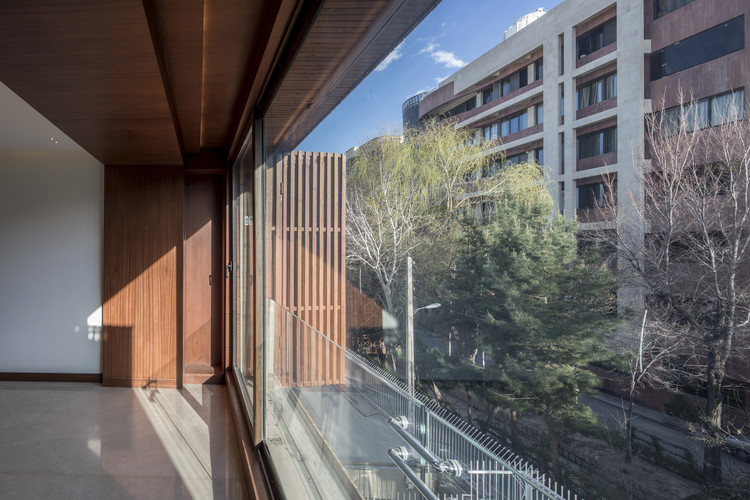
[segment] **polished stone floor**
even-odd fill
[[[0,382],[0,498],[21,499],[231,499],[245,497],[236,444],[224,386],[187,386],[183,389],[142,389],[106,388],[96,384],[68,383]]]

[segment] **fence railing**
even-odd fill
[[[354,352],[344,348],[291,313],[275,304],[276,316],[271,326],[275,331],[275,341],[289,347],[289,356],[274,367],[274,385],[279,403],[293,393],[293,402],[275,406],[281,421],[299,421],[301,415],[317,428],[321,442],[336,458],[327,462],[338,464],[363,498],[412,498],[417,488],[427,488],[437,499],[466,499],[559,500],[579,498],[491,437],[423,394],[409,389],[401,380]],[[311,384],[309,376],[294,366],[295,360],[303,359],[297,349],[312,349],[312,360],[324,345],[322,362],[344,360],[344,382]],[[290,439],[303,441],[310,438],[289,431]],[[399,428],[387,424],[389,419],[397,419]],[[411,468],[412,473],[405,473],[404,464]],[[401,429],[411,437],[401,435]]]

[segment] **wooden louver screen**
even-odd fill
[[[281,159],[267,175],[267,215],[270,221],[267,253],[272,279],[267,293],[275,302],[275,365],[277,378],[285,385],[311,386],[344,383],[344,350],[346,344],[345,231],[345,182],[346,164],[344,154],[293,152]]]

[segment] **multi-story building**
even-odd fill
[[[601,207],[608,189],[616,189],[616,199],[626,211],[632,199],[644,196],[637,178],[644,163],[646,115],[656,110],[677,111],[681,102],[694,102],[699,128],[722,123],[721,111],[733,103],[738,107],[740,120],[744,116],[745,88],[750,82],[746,42],[750,9],[749,1],[727,2],[715,0],[567,0],[543,15],[539,11],[522,18],[505,32],[505,40],[440,83],[440,87],[420,99],[420,120],[452,119],[458,127],[475,128],[478,140],[500,140],[490,154],[497,154],[497,164],[534,160],[547,167],[555,200],[561,212],[570,218],[577,216],[583,230],[605,227]],[[619,289],[619,300],[636,305],[644,298],[641,289],[635,287]],[[732,360],[730,371],[735,380],[747,380],[749,370],[743,359]],[[746,385],[739,398],[747,405],[750,401]],[[653,406],[660,409],[662,401],[654,398]]]
[[[750,79],[745,42],[750,3],[709,0],[567,0],[544,15],[525,16],[505,33],[505,40],[440,83],[439,88],[420,99],[420,119],[451,117],[461,127],[475,128],[480,139],[500,139],[502,144],[494,149],[508,163],[533,159],[549,168],[555,187],[555,198],[561,211],[570,217],[576,214],[583,223],[593,222],[594,209],[603,202],[606,175],[616,181],[618,201],[626,202],[628,190],[637,189],[633,170],[644,150],[644,114],[657,107],[676,106],[681,95],[710,104],[734,92],[738,102],[744,102],[744,88]]]

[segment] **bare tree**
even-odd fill
[[[352,160],[347,182],[347,265],[361,266],[372,274],[380,290],[382,303],[389,312],[394,312],[394,294],[403,272],[407,257],[427,248],[430,261],[449,258],[453,255],[450,251],[440,252],[438,248],[451,248],[449,234],[458,221],[457,214],[470,209],[479,201],[497,199],[501,193],[512,191],[518,195],[536,193],[543,185],[542,172],[538,166],[527,163],[493,169],[497,162],[499,141],[478,141],[474,130],[457,129],[452,123],[431,123],[423,130],[407,130],[401,142],[388,135],[360,147],[360,156]],[[430,255],[429,248],[437,249]]]
[[[744,118],[743,93],[739,92],[654,112],[646,117],[646,159],[634,166],[639,188],[630,193],[628,207],[611,214],[615,227],[617,252],[623,283],[637,283],[644,291],[650,318],[678,335],[681,372],[699,380],[707,396],[700,431],[704,440],[704,473],[709,481],[720,483],[722,476],[721,448],[726,434],[722,419],[723,397],[728,360],[747,344],[750,318],[750,261],[748,254],[750,242],[750,120]]]

